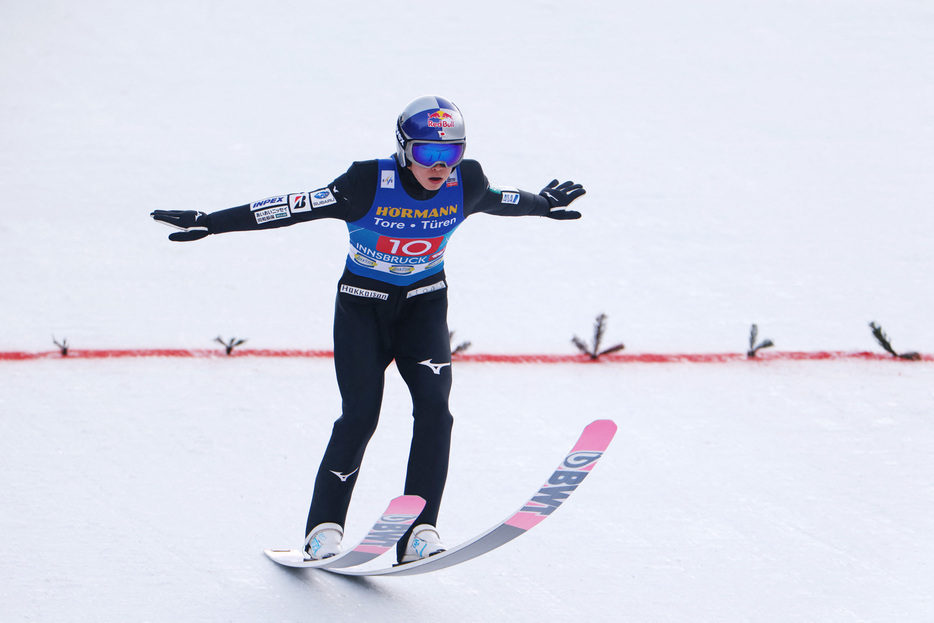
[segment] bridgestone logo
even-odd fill
[[[340,292],[343,293],[364,298],[373,298],[383,300],[388,300],[388,294],[382,292],[358,288],[342,284],[340,288]]]

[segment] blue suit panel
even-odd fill
[[[449,237],[465,218],[463,187],[459,179],[459,170],[455,168],[445,184],[433,197],[423,200],[414,199],[405,191],[395,159],[378,160],[377,190],[369,211],[360,219],[347,223],[351,247],[346,262],[347,269],[354,274],[401,286],[408,285],[440,272],[443,268],[443,257]]]

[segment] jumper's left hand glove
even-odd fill
[[[554,219],[562,220],[573,219],[578,219],[582,216],[579,212],[566,209],[574,200],[587,193],[582,185],[567,181],[560,184],[556,178],[538,194],[542,196],[550,203],[550,212],[544,216]]]
[[[209,229],[207,215],[203,212],[191,210],[154,210],[150,216],[156,221],[181,231],[169,235],[170,240],[184,242],[198,240],[209,235]]]

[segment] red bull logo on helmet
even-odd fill
[[[455,123],[453,119],[453,115],[440,109],[436,111],[428,114],[428,127],[435,128],[451,128],[455,127]]]

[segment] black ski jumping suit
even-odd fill
[[[323,218],[346,220],[352,246],[338,287],[334,326],[334,360],[342,401],[342,413],[333,426],[331,437],[316,477],[314,493],[306,525],[306,534],[321,523],[333,522],[343,526],[366,447],[377,426],[383,392],[385,370],[393,359],[412,396],[414,423],[404,493],[423,497],[427,504],[415,524],[436,524],[447,473],[453,419],[448,406],[452,380],[450,338],[447,322],[447,283],[443,269],[443,254],[449,237],[466,217],[479,212],[503,216],[547,215],[550,207],[547,198],[517,189],[491,186],[477,161],[463,160],[439,191],[428,191],[394,158],[357,162],[328,186],[311,192],[278,196],[208,215],[210,234],[280,227]]]

